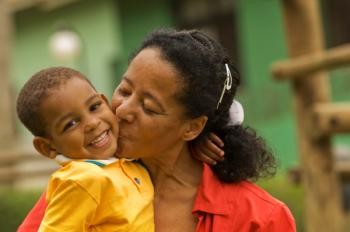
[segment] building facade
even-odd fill
[[[138,46],[145,35],[155,28],[163,27],[190,28],[202,29],[222,43],[235,61],[241,72],[242,78],[242,86],[239,90],[238,97],[245,109],[246,119],[245,124],[257,129],[258,133],[263,136],[276,154],[283,168],[297,164],[297,153],[292,104],[288,83],[274,83],[269,72],[270,63],[288,57],[285,45],[283,17],[279,0],[262,1],[258,0],[153,0],[146,1],[128,0],[90,0],[40,1],[8,0],[16,6],[12,12],[12,49],[10,53],[9,85],[12,95],[11,104],[14,105],[19,89],[32,74],[45,67],[63,65],[75,68],[86,74],[98,89],[110,97],[127,65],[129,56]],[[0,172],[16,173],[22,180],[13,182],[7,180],[2,183],[11,183],[16,186],[34,186],[30,181],[36,176],[40,187],[45,182],[47,175],[55,166],[45,166],[49,161],[39,157],[31,147],[31,136],[12,115],[15,123],[16,149],[1,148],[7,152],[0,152]],[[62,31],[75,33],[74,41],[79,44],[77,50],[66,57],[55,50],[54,37]],[[16,152],[17,147],[24,147],[21,151],[28,158],[19,158],[12,162],[1,161],[8,160],[6,153]],[[340,89],[347,80],[344,79],[335,84]],[[335,75],[345,75],[347,71],[343,71]],[[47,167],[35,173],[38,167]],[[24,175],[29,170],[33,175]],[[7,124],[8,120],[0,123]]]

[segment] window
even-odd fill
[[[235,8],[234,1],[230,0],[173,0],[172,5],[173,13],[175,18],[176,26],[180,29],[192,29],[194,28],[202,30],[222,44],[239,69],[240,71],[238,55],[238,44],[236,31]]]
[[[324,16],[324,22],[325,26],[324,30],[326,35],[326,39],[327,47],[333,47],[342,44],[350,42],[350,32],[349,28],[350,16],[349,11],[350,13],[350,1],[338,0],[321,0],[322,6],[322,12]]]

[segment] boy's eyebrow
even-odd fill
[[[60,125],[63,121],[72,116],[72,113],[70,112],[68,113],[63,116],[57,121],[56,126]],[[100,95],[99,93],[96,93],[92,95],[85,101],[85,104],[89,104],[89,102],[90,102],[97,97],[101,96]]]
[[[87,104],[95,98],[97,97],[101,97],[99,96],[102,94],[96,93],[92,95],[84,102]]]
[[[150,93],[146,91],[145,91],[141,93],[144,95],[142,96],[144,96],[153,100],[160,108],[162,112],[166,112],[164,108],[157,98]],[[130,85],[133,87],[134,87],[134,86],[133,82],[127,77],[125,76],[121,79],[124,80]]]

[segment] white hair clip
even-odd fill
[[[227,63],[225,63],[226,71],[226,78],[222,92],[219,100],[217,106],[217,110],[223,98],[224,94],[226,90],[230,90],[232,86],[232,77],[229,67]]]
[[[237,100],[233,100],[233,102],[231,106],[230,105],[229,114],[230,118],[229,119],[228,125],[234,126],[236,125],[240,125],[243,123],[244,119],[244,110],[242,106]]]

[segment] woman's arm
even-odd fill
[[[271,232],[277,232],[281,231],[286,232],[296,232],[296,226],[294,218],[287,206],[283,204],[284,205],[279,206],[274,209],[266,226],[262,231]]]
[[[18,226],[17,232],[37,232],[42,221],[47,207],[46,196],[46,192],[43,192],[40,198],[25,218],[24,220],[19,227]]]

